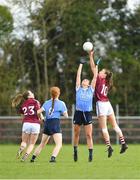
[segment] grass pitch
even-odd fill
[[[79,145],[79,158],[78,162],[74,162],[72,154],[73,154],[73,149],[71,145],[64,145],[58,157],[56,163],[49,163],[50,156],[54,145],[47,145],[41,153],[39,157],[37,158],[35,163],[30,163],[31,155],[26,162],[21,162],[15,158],[17,150],[18,150],[19,146],[15,145],[0,145],[0,179],[140,179],[140,145],[129,145],[129,148],[125,154],[119,154],[120,149],[120,145],[113,145],[114,150],[112,158],[108,158],[106,150],[105,145],[94,145],[94,158],[93,162],[88,163],[88,151],[86,145]]]

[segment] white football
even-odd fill
[[[92,50],[93,48],[93,44],[90,42],[85,42],[83,45],[83,49],[84,51],[88,51],[88,52]]]

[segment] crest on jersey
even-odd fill
[[[52,115],[54,111],[54,107],[52,110],[52,106],[50,109],[49,107],[49,115]]]

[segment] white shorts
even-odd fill
[[[108,101],[107,102],[97,101],[96,104],[96,112],[97,116],[108,116],[114,113],[111,103]]]
[[[40,124],[36,123],[30,123],[26,122],[23,124],[22,131],[23,132],[29,134],[39,134],[40,132]]]

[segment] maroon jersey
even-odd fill
[[[21,106],[20,111],[20,113],[24,115],[23,122],[35,123],[39,123],[40,124],[39,118],[38,118],[37,114],[37,110],[40,109],[40,103],[36,100],[32,98],[28,98],[30,99],[25,100]]]
[[[98,74],[97,78],[95,92],[96,101],[101,101],[106,102],[104,101],[109,101],[108,96],[107,98],[108,90],[108,86],[106,84],[106,79],[104,78],[99,77],[99,76]]]

